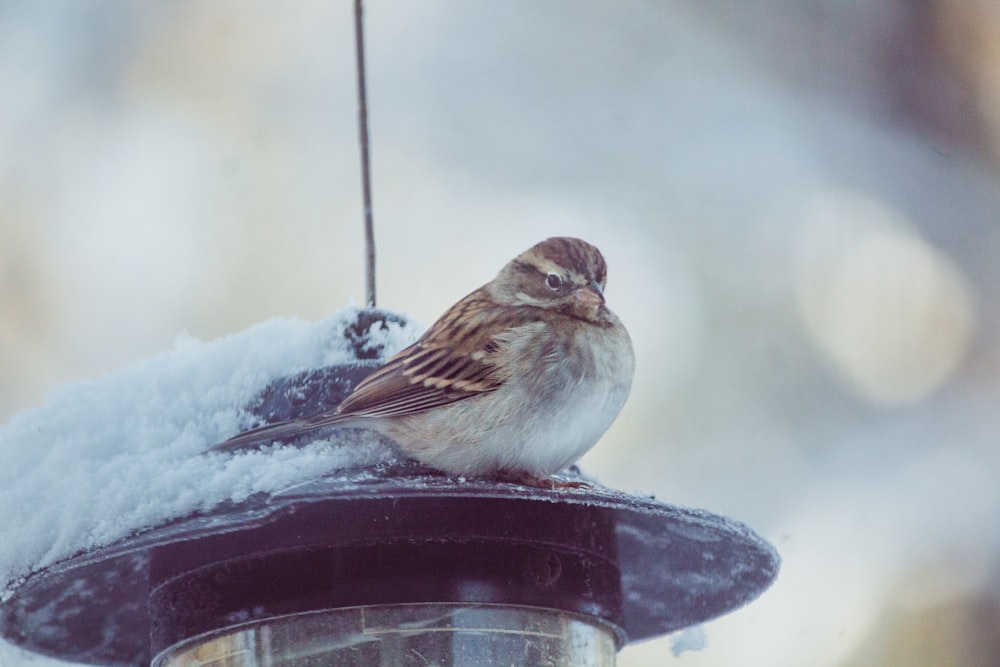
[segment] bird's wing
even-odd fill
[[[491,301],[483,298],[481,290],[456,303],[415,343],[401,351],[361,382],[337,408],[304,418],[266,425],[240,434],[215,446],[214,450],[231,450],[270,440],[289,440],[308,433],[356,418],[386,417],[413,414],[497,390],[509,378],[509,370],[500,362],[510,327],[519,327],[535,317],[526,311],[496,311]],[[497,326],[499,317],[503,318],[503,326]]]
[[[382,417],[406,415],[424,411],[478,395],[494,391],[502,385],[504,379],[495,366],[487,360],[485,351],[458,351],[454,348],[433,346],[418,343],[403,351],[361,382],[339,407],[336,415],[320,415],[307,421],[314,424],[329,423],[349,417]]]
[[[509,378],[512,370],[506,351],[508,334],[537,319],[537,311],[527,308],[499,308],[482,287],[456,303],[424,333],[418,341],[395,355],[385,365],[363,380],[332,414],[318,415],[305,421],[314,425],[330,425],[352,417],[385,417],[409,415],[495,391]]]

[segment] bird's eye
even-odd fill
[[[554,291],[558,291],[562,286],[563,282],[561,276],[555,273],[549,273],[546,277],[546,284],[550,289]]]

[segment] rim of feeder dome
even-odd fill
[[[612,629],[618,645],[662,635],[730,612],[760,595],[775,579],[781,561],[773,547],[743,524],[712,513],[668,505],[598,486],[581,490],[551,490],[473,480],[461,484],[410,463],[326,477],[307,484],[179,520],[31,574],[0,606],[0,633],[28,649],[69,660],[111,665],[148,663],[152,655],[192,637],[233,625],[233,621],[265,620],[296,613],[362,605],[438,603],[511,605],[551,609],[588,617]]]

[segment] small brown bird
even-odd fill
[[[614,421],[629,394],[634,370],[634,355],[627,330],[605,304],[606,263],[598,249],[579,238],[557,237],[542,241],[509,262],[494,279],[457,302],[413,344],[398,353],[358,385],[337,408],[305,418],[263,426],[238,435],[212,448],[225,450],[292,438],[332,427],[373,429],[396,442],[405,453],[429,466],[456,475],[543,479],[572,463],[592,447]]]

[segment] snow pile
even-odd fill
[[[173,349],[95,380],[69,385],[50,396],[42,406],[19,413],[0,429],[0,535],[0,585],[83,550],[101,546],[172,518],[211,508],[223,502],[244,500],[252,493],[274,491],[339,468],[372,462],[392,454],[373,437],[367,440],[352,436],[349,445],[282,448],[200,456],[209,447],[248,427],[251,418],[244,409],[273,381],[308,369],[356,361],[345,328],[356,321],[357,308],[346,308],[318,322],[284,319],[269,320],[235,335],[204,343],[185,335],[178,338]],[[417,338],[414,326],[375,323],[368,332],[370,344],[384,346],[384,355],[391,355]]]

